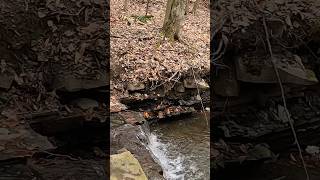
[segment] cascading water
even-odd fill
[[[158,123],[151,125],[147,123],[141,126],[143,134],[146,138],[146,146],[154,157],[154,158],[162,167],[165,179],[170,180],[186,180],[184,179],[203,180],[210,179],[209,175],[210,169],[210,165],[209,161],[210,157],[210,139],[209,128],[206,121],[202,115],[192,117],[185,119],[168,122]]]

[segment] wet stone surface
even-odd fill
[[[156,163],[148,150],[143,143],[146,142],[146,137],[142,136],[141,134],[141,130],[139,126],[135,126],[128,124],[126,124],[113,129],[111,129],[111,145],[110,143],[111,150],[110,154],[117,154],[120,150],[124,148],[131,152],[141,165],[148,179],[155,180],[163,180],[163,176],[160,174],[162,171],[161,166]]]

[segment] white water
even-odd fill
[[[164,177],[168,180],[184,180],[185,176],[184,171],[185,173],[185,168],[182,163],[185,157],[179,153],[175,156],[169,155],[168,150],[168,144],[165,144],[159,141],[159,140],[155,134],[151,133],[149,137],[149,142],[148,146],[151,151],[158,161],[163,170],[164,174]]]
[[[210,152],[209,145],[208,129],[204,128],[203,124],[197,119],[193,119],[187,122],[185,120],[173,122],[168,125],[156,125],[154,130],[149,129],[148,125],[145,126],[143,130],[144,134],[148,141],[146,145],[156,160],[160,165],[162,167],[165,179],[170,180],[205,180],[209,179],[209,171],[210,166],[209,161],[209,156]]]

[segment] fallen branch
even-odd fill
[[[162,83],[158,85],[151,88],[149,89],[152,91],[161,86],[168,82],[170,82],[179,72],[178,71],[174,73],[170,78],[166,80]]]
[[[147,0],[146,12],[145,15],[147,16],[148,13],[150,0]]]
[[[202,107],[202,111],[204,115],[207,125],[208,126],[209,126],[209,122],[207,116],[205,112],[204,104],[202,99],[200,95],[200,91],[197,82],[196,84],[195,82],[197,89],[197,93],[200,98],[201,105]],[[191,67],[192,71],[194,80],[196,82],[196,79],[194,70],[192,66]]]
[[[38,153],[44,153],[50,155],[50,156],[61,157],[67,158],[74,161],[79,161],[79,159],[71,157],[72,156],[67,155],[57,154],[46,151],[38,151]]]
[[[309,174],[307,169],[306,164],[303,157],[301,147],[299,142],[297,136],[290,114],[287,108],[287,105],[284,90],[279,73],[278,69],[276,66],[276,61],[273,55],[271,44],[269,38],[268,28],[267,27],[265,17],[263,17],[263,22],[266,38],[267,43],[269,52],[271,57],[271,61],[275,72],[276,74],[279,85],[280,86],[281,94],[282,99],[286,115],[288,119],[289,123],[291,129],[299,152],[300,158],[302,162],[306,176],[306,179],[309,180]]]

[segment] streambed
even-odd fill
[[[148,148],[154,156],[154,157],[162,167],[164,177],[168,180],[185,180],[183,179],[203,180],[210,179],[210,139],[210,133],[208,124],[203,114],[198,114],[179,120],[170,120],[151,124],[149,127],[143,129],[148,138]]]

